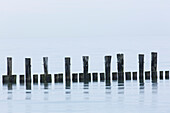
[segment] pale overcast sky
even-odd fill
[[[170,36],[170,0],[0,0],[0,38],[10,38],[14,37],[21,38],[47,38],[51,37],[60,38],[66,37],[70,38],[77,37],[103,37],[126,36],[166,36]]]

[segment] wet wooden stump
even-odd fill
[[[72,82],[75,82],[73,83],[78,82],[78,73],[73,73],[72,76]]]
[[[54,82],[57,83],[63,83],[63,74],[61,73],[57,74],[54,74]]]
[[[169,78],[169,71],[165,71],[165,79],[168,80]]]
[[[83,56],[83,72],[84,80],[84,84],[88,84],[89,80],[88,70],[88,66],[89,56]]]
[[[19,81],[21,85],[24,85],[25,80],[25,76],[24,75],[20,75],[19,77]]]
[[[159,74],[160,80],[163,80],[163,71],[160,71]]]
[[[137,72],[132,72],[133,76],[133,80],[137,80]]]
[[[117,63],[118,77],[118,83],[124,83],[124,55],[122,54],[117,54]]]
[[[70,62],[70,57],[66,57],[65,60],[65,77],[66,89],[68,88],[69,90],[71,83],[71,78],[70,73],[71,75],[70,67],[71,63]]]
[[[93,78],[93,82],[98,82],[98,73],[96,72],[97,73],[92,73]]]
[[[38,74],[34,74],[33,77],[33,84],[38,84]]]
[[[43,62],[44,74],[40,74],[40,83],[44,83],[45,86],[47,86],[49,82],[50,84],[52,81],[51,74],[48,74],[48,57],[43,57]]]
[[[105,56],[105,74],[106,82],[106,86],[110,86],[111,84],[111,80],[110,76],[111,72],[111,58],[113,57],[109,56]]]
[[[142,83],[143,85],[144,81],[144,55],[143,54],[139,54],[139,83]]]
[[[157,83],[157,53],[156,52],[152,52],[151,55],[151,71],[152,83]]]
[[[104,82],[105,80],[104,73],[100,73],[100,82]]]
[[[12,57],[7,57],[7,75],[3,75],[2,79],[2,83],[5,84],[16,84],[16,75],[12,75]]]
[[[118,77],[118,76],[117,72],[112,72],[112,79],[113,81],[117,81]]]
[[[125,72],[126,78],[126,80],[131,80],[131,72]]]
[[[25,69],[26,83],[26,90],[31,90],[31,80],[32,82],[31,77],[31,59],[29,58],[25,58]]]
[[[150,80],[150,71],[146,71],[145,74],[145,80]]]

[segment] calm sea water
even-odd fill
[[[117,82],[113,82],[111,87],[105,87],[105,83],[89,83],[89,87],[84,87],[83,83],[78,83],[72,84],[71,89],[64,89],[64,84],[53,84],[49,85],[49,89],[44,90],[43,85],[41,86],[34,85],[32,91],[26,91],[24,86],[14,86],[12,91],[8,91],[6,86],[0,88],[0,104],[2,113],[24,113],[22,112],[28,113],[32,112],[37,113],[77,113],[95,113],[93,112],[103,113],[107,112],[108,113],[125,113],[123,112],[132,113],[144,113],[142,112],[149,113],[153,112],[156,113],[166,113],[170,112],[170,107],[169,109],[170,101],[169,97],[170,93],[169,87],[170,89],[170,81],[161,81],[157,84],[153,84],[148,81],[143,86],[139,86],[136,80],[132,82],[127,80],[124,86],[118,86]]]

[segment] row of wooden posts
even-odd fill
[[[71,80],[70,61],[70,57],[65,57],[65,81],[66,87],[70,87],[71,83],[71,81],[73,82],[78,82],[78,78],[79,80],[79,82],[84,82],[84,84],[88,84],[91,80],[91,74],[92,74],[93,80],[95,82],[99,81],[98,80],[98,73],[89,73],[88,70],[89,62],[89,56],[83,56],[83,73],[79,73],[79,79],[78,77],[78,73],[72,73],[72,80]],[[157,72],[158,74],[157,67],[157,54],[156,52],[152,52],[151,55],[151,71],[144,71],[144,54],[139,54],[139,83],[142,84],[144,83],[144,77],[145,79],[146,80],[150,80],[150,77],[153,83],[157,83],[157,77],[158,79]],[[118,80],[118,83],[124,83],[124,78],[125,76],[125,80],[131,80],[132,77],[133,80],[137,80],[137,72],[132,72],[132,75],[134,76],[131,77],[131,72],[124,72],[124,55],[122,54],[117,54],[117,72],[112,72],[112,80]],[[26,89],[31,89],[31,81],[32,83],[31,74],[31,58],[25,58],[25,75],[20,75],[19,78],[20,84],[24,84],[26,81]],[[112,56],[105,56],[105,73],[100,73],[100,78],[99,78],[101,82],[106,82],[106,86],[110,86],[111,84],[111,60]],[[16,84],[16,75],[13,75],[12,72],[12,59],[13,58],[9,57],[7,59],[7,75],[3,75],[3,84],[8,84],[8,86],[12,88],[12,84]],[[43,57],[44,69],[44,74],[41,74],[40,77],[40,82],[43,83],[44,83],[45,87],[48,87],[48,83],[50,83],[52,82],[52,78],[51,74],[48,73],[48,57]],[[58,73],[60,74],[54,74],[54,79],[55,83],[63,83],[63,73]],[[33,83],[38,83],[38,74],[34,74],[33,77]],[[165,79],[169,79],[169,71],[166,71],[165,74]],[[163,71],[160,71],[160,80],[164,79],[163,78]],[[145,78],[144,76],[145,73]]]

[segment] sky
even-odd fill
[[[134,0],[0,0],[0,38],[63,38],[102,38],[106,37],[127,36],[156,36],[165,37],[170,36],[170,17],[169,13],[170,9],[170,0],[142,0],[138,1]]]
[[[126,71],[138,69],[138,54],[140,53],[145,54],[145,59],[146,69],[150,70],[150,53],[153,51],[158,52],[159,69],[166,70],[170,68],[170,48],[169,44],[170,40],[170,14],[169,16],[170,8],[170,0],[94,0],[0,0],[0,69],[0,73],[5,73],[6,67],[6,56],[12,56],[14,64],[14,73],[24,73],[24,57],[32,57],[33,69],[34,73],[42,73],[42,56],[49,56],[49,67],[52,72],[64,72],[64,57],[69,55],[72,59],[72,70],[78,72],[82,71],[82,55],[90,55],[90,71],[104,71],[104,55],[112,55],[112,67],[115,72],[116,70],[116,53],[125,53],[125,69]]]

